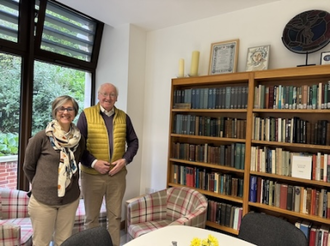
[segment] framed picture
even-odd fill
[[[330,64],[330,51],[326,51],[328,52],[322,52],[321,54],[320,65]]]
[[[246,71],[266,70],[268,69],[269,57],[270,49],[270,45],[266,45],[262,46],[252,47],[248,48],[246,66]]]
[[[226,73],[232,73],[236,72],[237,66],[238,53],[239,39],[234,39],[236,40],[232,40],[214,43],[211,44],[210,60],[209,65],[209,75],[219,74]]]

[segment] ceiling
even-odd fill
[[[108,25],[115,27],[128,23],[133,24],[147,31],[155,30],[177,25],[227,13],[260,5],[278,1],[280,0],[57,0],[57,1],[103,22]]]

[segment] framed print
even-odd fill
[[[321,54],[320,65],[330,64],[330,51],[326,51],[328,52],[322,52]]]
[[[232,73],[236,72],[237,67],[238,49],[239,43],[239,39],[234,39],[236,40],[232,40],[214,43],[211,44],[210,60],[209,65],[209,75],[219,74],[226,73]]]
[[[262,46],[252,47],[248,48],[246,66],[246,71],[266,70],[268,69],[269,56],[270,50],[270,45],[266,45]]]

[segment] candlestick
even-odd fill
[[[179,59],[179,70],[178,77],[184,77],[184,59],[180,58],[182,59]]]
[[[199,55],[200,55],[199,51],[193,51],[192,54],[191,66],[190,73],[189,75],[192,76],[198,76],[198,72],[199,60]]]

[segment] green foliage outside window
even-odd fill
[[[32,118],[32,135],[41,130],[45,129],[48,122],[52,120],[51,111],[51,105],[53,100],[60,95],[69,95],[76,99],[79,104],[80,112],[84,106],[85,78],[85,72],[40,62],[35,62],[34,67],[33,109]],[[0,53],[0,78],[1,82],[0,89],[0,155],[17,154],[18,148],[19,119],[20,115],[20,94],[23,93],[20,89],[21,85],[21,58]],[[77,115],[75,122],[79,119]]]

